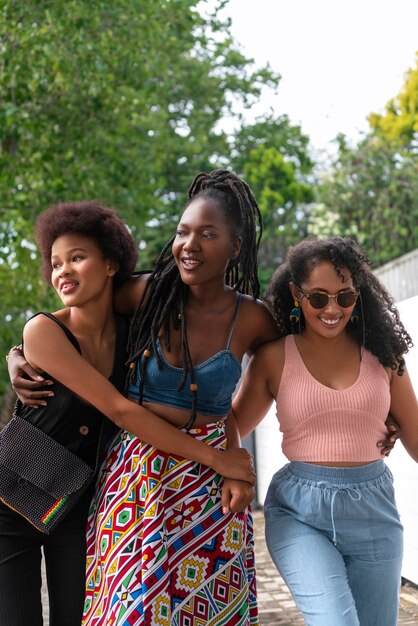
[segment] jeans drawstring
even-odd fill
[[[356,489],[352,487],[347,486],[343,486],[339,487],[334,484],[329,483],[325,481],[317,482],[317,486],[323,487],[327,487],[333,491],[331,498],[331,518],[333,534],[332,541],[335,546],[337,545],[336,536],[336,529],[334,517],[334,506],[335,498],[338,493],[346,493],[350,496],[353,501],[359,501],[362,497],[360,492]]]

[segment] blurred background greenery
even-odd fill
[[[332,234],[351,235],[362,243],[377,266],[418,247],[418,64],[406,71],[403,89],[387,104],[384,114],[369,114],[369,130],[355,146],[342,135],[337,136],[338,150],[327,165],[314,163],[308,137],[285,115],[266,114],[247,124],[242,112],[256,104],[262,89],[278,90],[281,77],[268,66],[258,67],[241,53],[231,34],[231,22],[220,15],[227,1],[169,0],[91,0],[0,0],[0,354],[5,354],[11,345],[20,341],[22,325],[32,312],[60,307],[51,290],[40,281],[38,256],[32,234],[35,216],[54,202],[95,197],[119,212],[138,240],[141,269],[150,267],[163,244],[171,237],[185,201],[187,188],[197,172],[224,166],[243,176],[252,187],[264,217],[265,233],[260,254],[260,274],[264,287],[290,244],[310,233],[323,237]],[[9,383],[3,357],[0,361],[0,398]],[[224,119],[235,119],[234,131],[227,131]]]

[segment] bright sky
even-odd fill
[[[314,150],[333,150],[331,141],[341,131],[354,141],[359,138],[359,132],[368,129],[366,118],[370,112],[383,112],[386,102],[400,91],[406,70],[415,65],[415,54],[418,49],[418,0],[231,0],[224,12],[233,19],[232,34],[241,45],[242,52],[260,65],[268,61],[273,69],[282,75],[277,96],[265,95],[256,109],[257,115],[273,108],[277,114],[288,114],[293,123],[300,123],[304,132],[310,136]]]

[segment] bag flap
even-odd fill
[[[90,466],[51,437],[22,418],[14,417],[0,433],[0,466],[3,465],[23,479],[33,484],[56,498],[60,498],[78,490],[88,481],[93,478],[94,471]]]

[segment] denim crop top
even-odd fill
[[[195,382],[198,386],[197,397],[197,412],[205,416],[222,417],[228,414],[232,400],[232,395],[241,376],[241,364],[230,350],[230,346],[241,301],[241,294],[238,294],[232,325],[226,348],[215,354],[205,361],[194,367]],[[143,397],[143,402],[160,404],[190,411],[192,404],[192,393],[189,388],[190,382],[190,376],[187,377],[183,390],[177,391],[182,379],[183,370],[168,363],[164,357],[159,339],[157,338],[157,349],[163,364],[163,369],[159,369],[155,355],[151,354],[147,359],[144,378]],[[135,382],[129,386],[129,397],[138,399],[141,370],[141,361],[139,361],[135,373]]]

